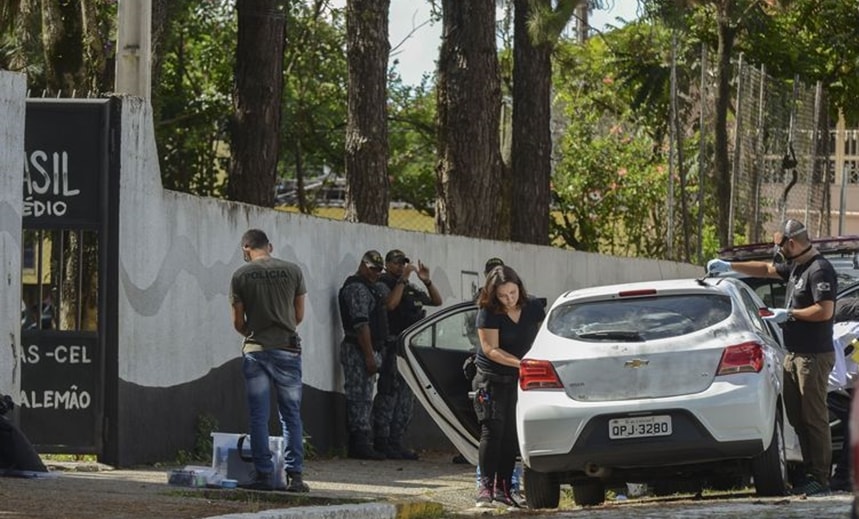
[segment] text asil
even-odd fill
[[[40,150],[30,152],[26,157],[24,172],[24,217],[59,216],[64,216],[68,209],[68,203],[66,199],[80,195],[80,190],[72,188],[69,181],[68,158],[68,152],[48,152]],[[40,199],[35,199],[33,195],[39,195]]]
[[[73,410],[86,409],[90,407],[92,400],[90,393],[85,390],[78,390],[78,386],[72,385],[66,390],[54,390],[48,389],[40,391],[21,391],[21,406],[31,409],[38,409],[43,408],[48,409]]]

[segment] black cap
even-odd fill
[[[378,251],[374,250],[370,250],[365,252],[362,258],[362,263],[368,267],[373,268],[382,269],[384,265],[381,255]]]
[[[402,262],[405,263],[410,263],[409,259],[404,252],[398,249],[393,249],[388,251],[385,257],[385,263],[398,263]]]
[[[485,275],[489,273],[492,269],[498,266],[504,266],[504,261],[497,257],[494,257],[487,260],[485,264],[484,273]]]

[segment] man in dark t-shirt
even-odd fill
[[[716,259],[708,262],[707,269],[709,274],[717,274],[733,270],[755,277],[780,278],[786,282],[786,308],[776,310],[775,321],[783,323],[785,345],[788,351],[784,361],[784,399],[787,416],[799,439],[807,477],[805,482],[796,486],[791,493],[811,495],[828,493],[831,467],[831,438],[826,400],[829,374],[835,362],[833,346],[833,320],[837,287],[836,273],[831,263],[811,245],[805,225],[789,218],[773,236],[778,253],[787,261],[779,264],[756,261],[730,263]]]
[[[277,465],[272,461],[273,456],[283,456],[286,470],[285,490],[305,493],[310,490],[303,480],[303,426],[300,412],[302,387],[301,344],[296,328],[303,318],[306,289],[302,272],[297,265],[271,256],[272,246],[264,232],[257,229],[250,229],[242,236],[241,247],[246,264],[235,271],[230,284],[230,298],[233,310],[232,318],[234,327],[243,337],[243,368],[249,411],[251,450],[257,478],[245,486],[257,490],[272,490],[281,485],[281,476],[274,472]],[[268,424],[272,383],[275,388],[275,392],[285,445],[284,453],[270,451]]]

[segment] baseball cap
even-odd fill
[[[388,263],[401,263],[399,262],[409,263],[410,261],[403,251],[397,249],[393,249],[388,251],[385,257],[385,262]]]
[[[780,245],[783,246],[788,239],[796,237],[807,232],[805,225],[800,221],[793,219],[787,219],[782,226],[782,237]]]
[[[485,275],[489,273],[492,269],[498,266],[504,266],[504,261],[497,257],[492,257],[486,261],[484,271]]]
[[[382,259],[381,255],[378,251],[374,250],[370,250],[365,252],[362,258],[362,263],[370,268],[375,268],[380,270],[384,267],[384,263]]]

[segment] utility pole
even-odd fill
[[[151,0],[118,0],[118,24],[115,93],[140,97],[147,100],[151,98],[151,22],[152,5]]]

